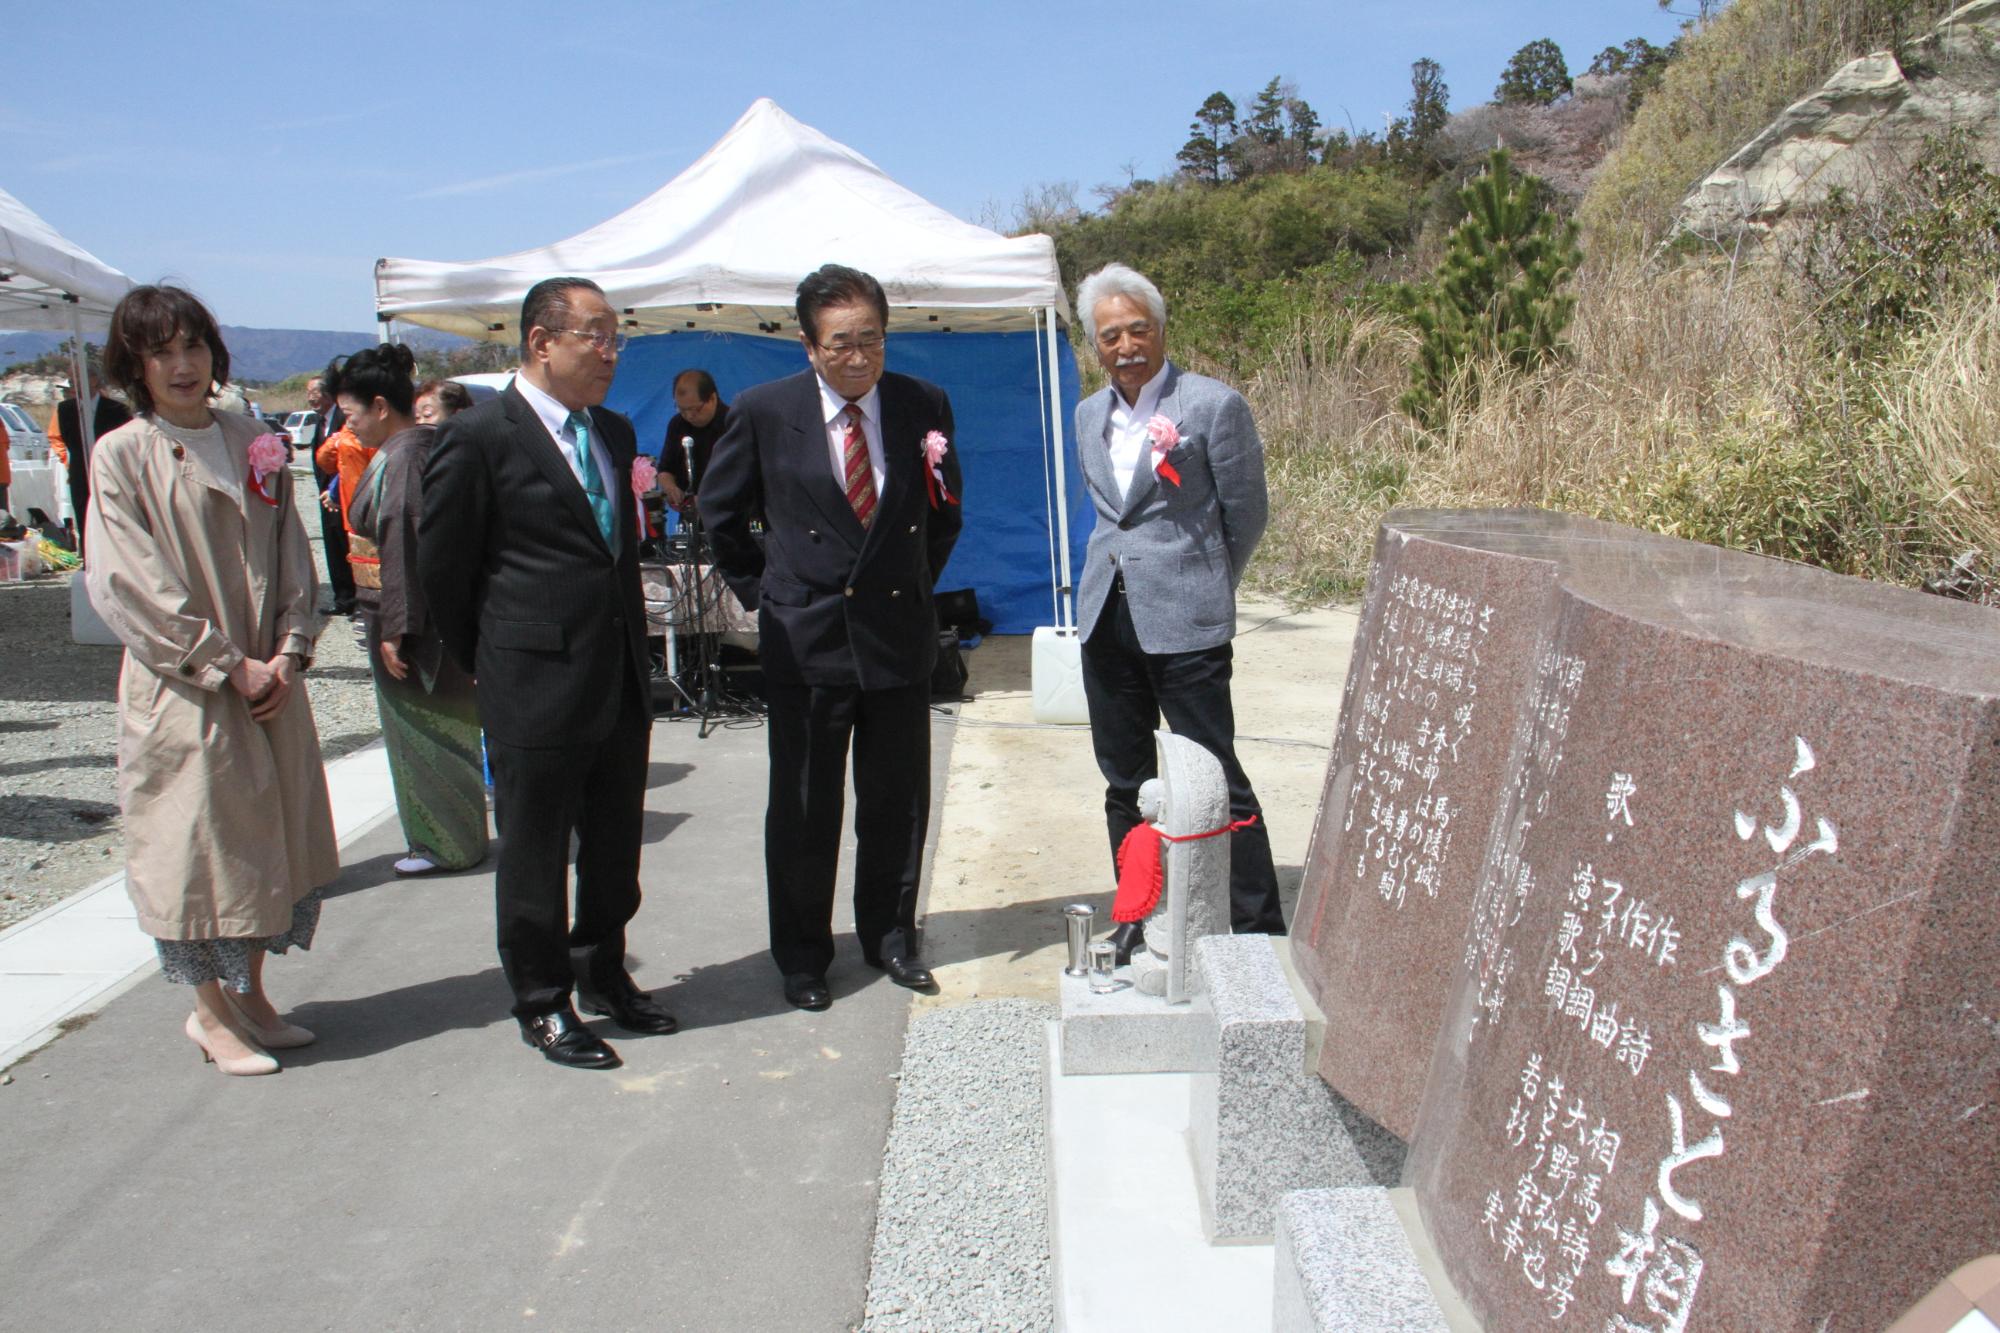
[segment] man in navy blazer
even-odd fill
[[[1078,458],[1097,517],[1079,587],[1083,679],[1096,758],[1106,781],[1107,824],[1113,853],[1139,820],[1137,788],[1157,771],[1153,735],[1163,714],[1172,731],[1205,747],[1221,761],[1227,776],[1231,821],[1256,820],[1231,837],[1232,927],[1238,932],[1285,933],[1275,871],[1258,800],[1236,756],[1231,683],[1236,589],[1267,523],[1267,495],[1262,446],[1243,396],[1216,380],[1181,370],[1165,358],[1166,303],[1153,283],[1125,265],[1111,264],[1088,276],[1078,289],[1078,311],[1111,384],[1078,405],[1075,418]],[[1120,953],[1128,953],[1138,938],[1137,925],[1119,930]]]
[[[505,811],[495,882],[499,952],[524,1040],[560,1066],[601,1069],[620,1063],[612,1048],[581,1024],[569,996],[635,1034],[671,1033],[678,1024],[626,971],[625,929],[638,908],[641,826],[651,730],[649,667],[630,476],[637,443],[629,420],[600,406],[611,385],[621,344],[616,314],[595,282],[555,277],[532,287],[521,309],[523,368],[505,393],[454,416],[439,433],[427,464],[416,564],[446,649],[474,676],[498,808]],[[571,921],[567,874],[572,831],[577,839],[574,925]]]
[[[929,680],[939,646],[932,590],[960,531],[960,476],[950,401],[940,387],[884,370],[888,304],[879,282],[858,270],[829,263],[800,282],[796,307],[809,371],[744,391],[736,400],[697,497],[718,565],[745,605],[758,607],[761,665],[766,685],[769,774],[765,851],[771,947],[789,1003],[809,1010],[830,1005],[826,974],[835,954],[831,925],[850,741],[856,799],[855,923],[864,958],[901,985],[928,990],[934,981],[919,959],[915,912],[930,799]],[[760,517],[765,527],[761,546],[750,527]]]

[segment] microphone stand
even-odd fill
[[[690,688],[676,687],[700,720],[698,739],[706,739],[714,718],[725,710],[716,684],[720,673],[718,636],[709,631],[709,612],[721,613],[719,598],[708,597],[703,573],[704,529],[698,510],[692,515],[682,514],[683,524],[688,533],[686,601],[690,609],[694,641],[694,660],[689,670]],[[686,461],[689,493],[696,487],[693,437],[683,435],[681,443]]]

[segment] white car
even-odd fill
[[[50,450],[47,436],[33,421],[22,407],[13,403],[0,403],[0,421],[4,421],[9,439],[9,457],[31,461],[40,461],[48,458]]]
[[[284,428],[294,448],[310,448],[318,443],[320,428],[319,413],[309,410],[292,411],[285,419]]]

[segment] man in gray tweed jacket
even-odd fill
[[[1151,282],[1125,265],[1110,264],[1087,277],[1079,287],[1077,308],[1111,385],[1078,405],[1075,425],[1079,462],[1097,516],[1079,589],[1083,676],[1096,758],[1105,779],[1107,824],[1113,852],[1138,821],[1137,791],[1156,772],[1153,732],[1163,715],[1171,729],[1215,754],[1225,768],[1232,821],[1257,820],[1233,836],[1231,855],[1232,926],[1238,933],[1285,933],[1272,856],[1256,795],[1236,756],[1231,684],[1236,587],[1267,524],[1267,497],[1262,447],[1244,397],[1216,380],[1184,371],[1165,360],[1165,301]],[[1134,930],[1120,935],[1121,954],[1132,946]]]

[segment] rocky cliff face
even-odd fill
[[[1896,53],[1880,51],[1849,62],[1813,93],[1790,106],[1772,124],[1697,184],[1681,205],[1678,230],[1728,242],[1741,234],[1766,235],[1781,229],[1795,212],[1823,199],[1836,186],[1855,198],[1872,199],[1884,184],[1897,180],[1928,139],[1954,128],[1970,130],[1988,167],[2000,166],[2000,0],[1974,0],[1952,12],[1935,30]]]

